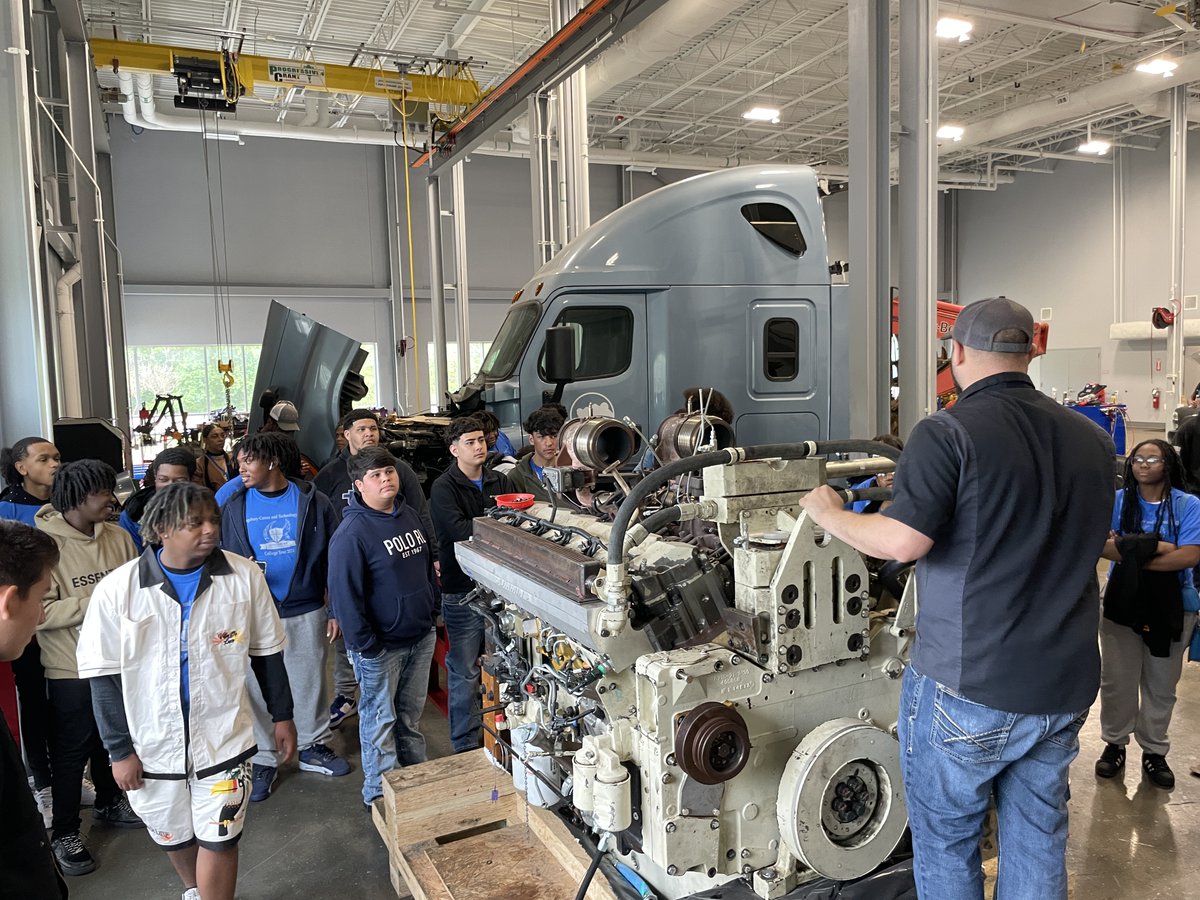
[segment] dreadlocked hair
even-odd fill
[[[51,490],[51,503],[54,509],[61,513],[77,508],[92,494],[116,491],[116,474],[112,467],[100,460],[84,459],[62,465],[55,474]]]
[[[260,432],[246,436],[238,445],[236,451],[243,459],[250,460],[261,459],[269,464],[274,463],[287,477],[300,479],[302,470],[301,454],[296,441],[282,432]]]
[[[59,550],[54,540],[45,532],[16,521],[0,520],[0,587],[16,585],[18,597],[24,599],[29,590],[59,561]]]
[[[191,519],[199,515],[217,513],[217,506],[214,494],[207,488],[191,482],[177,482],[169,485],[154,493],[147,505],[141,518],[139,528],[145,545],[161,545],[161,535],[175,531],[182,527]]]
[[[1153,446],[1164,461],[1165,492],[1164,497],[1166,530],[1162,535],[1177,535],[1178,529],[1171,492],[1176,487],[1182,488],[1184,484],[1183,467],[1177,452],[1171,445],[1160,439],[1148,439],[1138,443],[1126,458],[1123,476],[1122,507],[1119,532],[1124,535],[1143,533],[1141,517],[1140,496],[1137,482],[1133,475],[1134,459],[1140,449],[1147,446]]]
[[[159,467],[163,465],[179,466],[191,471],[195,470],[196,458],[189,450],[178,447],[166,449],[159,453],[148,467],[142,483],[142,487],[131,496],[124,506],[124,510],[132,521],[136,523],[140,521],[144,513],[146,506],[155,493],[155,481]]]
[[[259,432],[245,437],[238,445],[238,453],[248,461],[257,459],[270,463],[281,465],[284,439],[276,432]]]
[[[31,446],[41,443],[52,443],[41,436],[29,436],[16,441],[13,446],[0,451],[0,475],[8,486],[23,486],[24,478],[16,468],[16,464],[29,456]]]

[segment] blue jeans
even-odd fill
[[[381,774],[394,768],[426,762],[426,743],[418,726],[425,703],[435,643],[435,632],[431,630],[428,635],[409,647],[385,651],[377,658],[367,658],[352,650],[347,651],[359,686],[359,728],[364,781],[362,793],[364,802],[368,804],[382,795]]]
[[[479,657],[483,649],[484,619],[469,608],[465,601],[469,593],[442,593],[442,614],[449,644],[446,660],[448,679],[448,706],[451,744],[455,753],[474,750],[481,745],[482,731],[480,712],[480,676]]]
[[[967,700],[909,666],[903,676],[899,725],[902,767],[915,856],[914,864],[919,897],[940,900],[983,900],[980,848],[983,824],[994,792],[997,807],[999,856],[995,900],[1065,900],[1067,893],[1066,869],[1068,769],[1079,751],[1078,734],[1088,712],[1044,715],[1010,713]]]

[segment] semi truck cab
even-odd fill
[[[680,406],[685,387],[716,387],[735,406],[737,439],[743,444],[839,437],[848,435],[848,319],[846,286],[832,284],[816,173],[804,166],[751,166],[699,175],[649,193],[598,221],[537,272],[518,292],[478,374],[451,397],[456,408],[469,410],[481,402],[497,414],[506,433],[520,445],[522,421],[556,388],[545,368],[545,329],[564,325],[574,332],[574,367],[561,399],[571,416],[602,415],[628,418],[647,431]]]

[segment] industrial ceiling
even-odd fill
[[[775,161],[821,165],[832,173],[845,172],[848,153],[848,11],[842,0],[672,0],[588,68],[589,139],[593,160],[703,169],[745,162]],[[962,184],[994,185],[999,171],[1052,169],[1061,157],[1107,163],[1111,157],[1082,156],[1077,150],[1090,131],[1118,147],[1153,148],[1164,121],[1166,104],[1154,94],[1194,77],[1183,67],[1177,80],[1136,72],[1136,64],[1164,56],[1181,61],[1199,50],[1186,2],[1169,16],[1159,0],[1097,3],[1084,0],[1001,0],[987,4],[941,3],[941,13],[973,24],[967,39],[939,41],[939,122],[962,126],[964,138],[941,146],[943,175]],[[267,57],[396,69],[397,65],[432,58],[470,58],[479,83],[493,87],[550,37],[549,0],[88,0],[83,4],[91,35],[212,50],[226,48]],[[395,118],[386,100],[343,94],[330,99],[327,122],[330,128],[379,132]],[[301,90],[262,90],[239,103],[238,118],[296,123],[307,118]],[[490,150],[520,152],[529,135],[520,122],[492,143]],[[896,103],[898,3],[892,2],[892,100]],[[779,123],[746,121],[742,113],[755,106],[779,109]],[[168,106],[175,89],[172,79],[159,77],[154,91]],[[1124,78],[1124,89],[1097,92],[1098,84]],[[115,74],[101,69],[100,84],[116,88]]]

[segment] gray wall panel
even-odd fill
[[[1037,316],[1043,306],[1053,308],[1049,340],[1053,349],[1100,347],[1100,370],[1089,377],[1119,391],[1135,421],[1168,423],[1174,404],[1167,398],[1170,363],[1166,331],[1156,331],[1154,341],[1120,342],[1109,340],[1109,325],[1122,316],[1114,312],[1112,167],[1070,162],[1059,164],[1053,175],[1026,175],[993,193],[963,192],[960,197],[960,291],[965,301],[1002,293],[1025,304]],[[1124,321],[1149,321],[1151,307],[1168,305],[1170,291],[1169,154],[1166,140],[1155,152],[1126,151]],[[1194,145],[1189,155],[1189,245],[1194,246],[1200,205],[1195,179],[1200,178],[1200,152]],[[1200,293],[1200,267],[1189,265],[1185,271],[1184,294]],[[1189,391],[1200,377],[1200,365],[1188,359],[1183,378]],[[1155,386],[1164,393],[1159,411],[1151,409],[1150,394]],[[1082,384],[1056,385],[1076,393]]]

